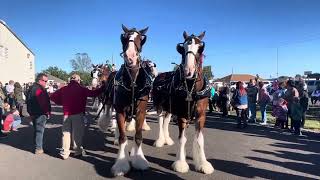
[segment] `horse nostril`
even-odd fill
[[[191,72],[189,72],[187,76],[191,76]]]

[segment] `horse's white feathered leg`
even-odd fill
[[[188,172],[189,168],[189,166],[186,161],[186,156],[185,145],[187,141],[187,138],[185,136],[185,129],[183,129],[182,132],[181,136],[179,140],[180,145],[179,150],[177,154],[177,160],[172,165],[173,170],[177,172],[184,173]]]
[[[158,147],[162,147],[165,143],[165,139],[163,129],[164,115],[166,114],[165,112],[161,112],[158,116],[158,120],[159,130],[158,139],[155,141],[154,146]]]
[[[129,159],[129,155],[126,149],[127,141],[126,141],[122,144],[121,144],[118,152],[118,156],[116,161],[114,165],[112,166],[111,171],[114,176],[121,176],[127,173],[130,169]]]
[[[214,170],[214,169],[210,162],[207,161],[204,150],[204,138],[202,132],[203,131],[200,131],[195,133],[195,137],[193,143],[193,158],[196,170],[204,173],[205,174],[212,174]]]
[[[172,114],[171,113],[167,113],[164,119],[163,128],[164,133],[165,143],[166,144],[170,146],[174,144],[174,141],[170,138],[169,131],[169,125],[171,118]]]

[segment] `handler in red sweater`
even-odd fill
[[[71,132],[74,142],[74,147],[75,152],[74,156],[82,156],[85,152],[82,146],[82,141],[84,133],[84,122],[83,118],[85,110],[86,105],[87,97],[93,97],[97,96],[103,92],[104,86],[98,89],[94,90],[90,90],[80,85],[80,76],[74,73],[71,78],[70,83],[66,86],[62,88],[51,94],[50,99],[57,104],[63,106],[63,112],[64,114],[62,130],[62,150],[60,153],[61,159],[66,159],[70,156]]]

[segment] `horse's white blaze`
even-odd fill
[[[132,42],[138,35],[137,31],[136,33],[135,31],[132,35],[131,34],[129,40],[131,41],[128,43],[128,47],[125,53],[126,55],[126,60],[129,66],[136,66],[137,64],[138,57],[138,53],[135,46],[134,42]]]
[[[92,74],[93,78],[92,81],[92,85],[91,83],[92,87],[96,88],[98,84],[98,80],[99,76],[98,78],[99,70],[95,70]]]
[[[130,166],[128,158],[129,158],[129,155],[127,151],[126,150],[127,141],[126,141],[122,144],[121,144],[118,152],[118,156],[115,164],[112,166],[111,171],[114,176],[121,176],[125,174],[130,170]]]
[[[158,74],[158,72],[156,68],[154,63],[150,62],[148,64],[149,68],[150,66],[151,72],[154,76],[155,78]]]
[[[95,78],[93,79],[92,80],[92,87],[96,88],[98,84],[98,80],[99,79]]]
[[[202,172],[206,174],[210,174],[213,173],[214,169],[210,162],[207,161],[204,150],[204,138],[201,130],[199,133],[195,132],[195,137],[193,143],[193,158],[196,170]]]
[[[196,55],[199,48],[199,45],[197,44],[195,44],[195,40],[193,39],[192,38],[192,42],[193,43],[189,44],[188,43],[184,45],[185,51],[185,53],[190,52],[190,51],[194,53],[195,54],[189,53],[188,53],[185,59],[184,72],[187,79],[189,79],[193,77],[196,69],[196,60],[195,53]]]
[[[179,172],[184,173],[188,172],[189,168],[189,166],[186,161],[186,156],[185,145],[187,141],[187,139],[185,135],[185,130],[184,128],[180,139],[179,140],[180,146],[179,150],[177,154],[177,160],[172,165],[173,170]]]

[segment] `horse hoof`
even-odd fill
[[[149,168],[149,164],[147,160],[143,157],[140,155],[136,155],[132,157],[131,158],[131,164],[134,169],[139,170],[147,170]]]
[[[126,159],[118,159],[114,165],[113,165],[111,169],[111,174],[112,172],[113,176],[122,176],[126,174],[130,169],[130,165],[128,160]]]
[[[169,137],[165,139],[166,143],[164,143],[170,146],[174,144],[174,141]]]
[[[197,171],[201,172],[205,174],[212,174],[214,171],[214,169],[210,162],[206,161],[199,166],[200,167],[195,167]]]
[[[189,166],[186,161],[178,160],[176,161],[172,164],[172,166],[173,170],[177,172],[184,173],[188,172],[189,168]]]
[[[165,140],[163,139],[158,139],[154,142],[154,146],[157,147],[163,147],[165,143]]]

